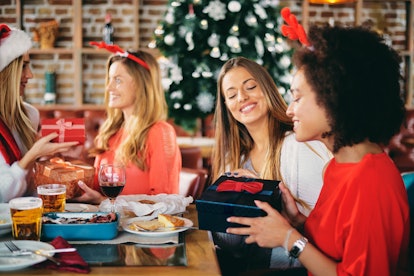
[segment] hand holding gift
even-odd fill
[[[80,196],[82,192],[78,185],[78,181],[83,181],[89,187],[93,185],[94,171],[95,173],[94,167],[79,160],[64,160],[60,158],[54,157],[47,160],[37,161],[35,165],[35,170],[34,181],[36,186],[44,184],[62,184],[66,185],[66,198],[71,199]]]

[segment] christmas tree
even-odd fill
[[[160,63],[163,73],[163,80],[170,117],[174,118],[176,123],[189,129],[194,128],[195,118],[203,118],[214,112],[217,84],[217,76],[221,67],[230,57],[242,56],[254,60],[265,67],[273,77],[282,95],[287,99],[287,90],[290,83],[291,57],[292,51],[279,30],[283,20],[280,15],[279,0],[170,0],[164,17],[154,32],[154,40],[149,46],[153,48],[158,48],[165,57]]]

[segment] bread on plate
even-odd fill
[[[184,220],[181,219],[175,216],[170,215],[166,214],[158,214],[158,221],[162,223],[164,226],[165,227],[179,227],[184,226]]]

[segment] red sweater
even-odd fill
[[[147,167],[146,171],[139,169],[136,165],[131,162],[126,166],[126,184],[121,195],[142,194],[150,194],[152,195],[161,193],[178,194],[179,190],[179,175],[181,168],[181,154],[176,139],[176,133],[172,126],[166,122],[161,121],[154,124],[149,131],[146,144],[148,150],[146,159]],[[122,129],[109,140],[110,150],[97,156],[95,160],[95,170],[96,168],[94,189],[100,191],[97,179],[97,175],[100,164],[113,163],[115,154],[119,147],[122,140],[121,138],[124,132]]]

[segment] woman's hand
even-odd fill
[[[231,228],[227,228],[227,233],[242,235],[247,235],[246,243],[252,243],[256,242],[261,247],[275,248],[273,247],[283,246],[284,241],[287,231],[292,227],[286,219],[276,210],[267,203],[256,200],[255,202],[258,207],[267,213],[268,216],[251,218],[245,217],[230,217],[226,220],[229,222],[241,224],[248,227]]]
[[[34,143],[32,147],[28,151],[19,161],[19,166],[24,169],[27,169],[33,161],[34,162],[37,158],[44,156],[52,155],[56,153],[68,151],[70,148],[79,144],[79,142],[69,142],[55,143],[50,141],[58,136],[58,133],[52,133],[48,135],[43,137],[42,137]]]
[[[302,213],[301,214],[298,208],[295,200],[291,194],[289,189],[283,184],[285,183],[280,182],[279,184],[279,188],[281,192],[283,208],[282,210],[282,214],[289,222],[291,224],[297,229],[301,229],[306,219],[306,215],[305,217]]]
[[[72,198],[71,201],[78,202],[88,203],[93,204],[100,204],[101,202],[107,198],[102,195],[102,194],[86,185],[87,184],[82,181],[78,181],[78,186],[82,189],[84,193],[80,196],[75,198]]]
[[[245,169],[236,169],[236,170],[228,172],[225,172],[225,175],[231,177],[239,177],[254,178],[258,178],[257,174],[249,170]]]

